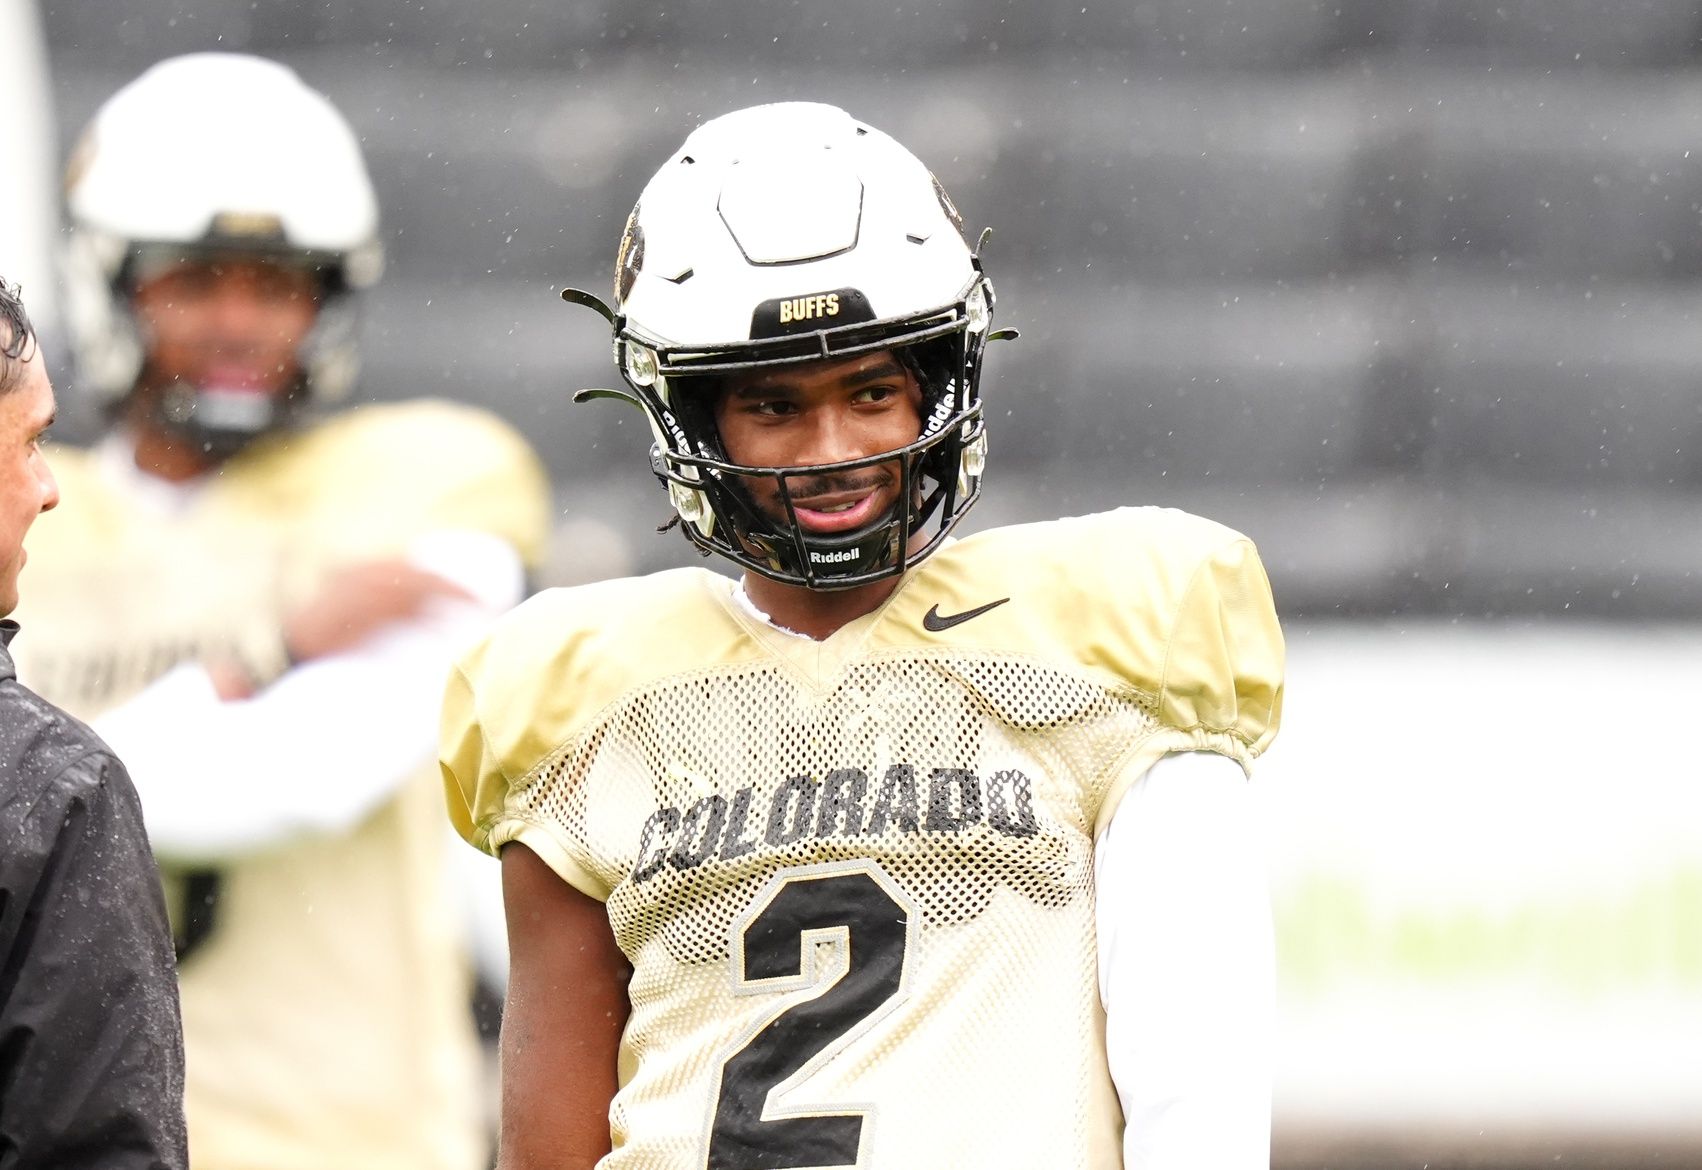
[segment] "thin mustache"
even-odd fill
[[[794,501],[841,493],[865,492],[886,487],[895,482],[892,473],[873,470],[868,472],[829,474],[806,477],[786,477],[785,490]]]
[[[192,345],[192,350],[196,355],[205,358],[220,360],[242,360],[268,357],[268,346],[262,343],[230,342],[211,342]]]

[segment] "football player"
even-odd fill
[[[487,1157],[463,940],[453,919],[431,738],[444,674],[456,648],[522,592],[523,566],[539,552],[548,516],[546,481],[534,455],[512,430],[481,410],[428,400],[324,413],[352,384],[358,297],[379,273],[375,196],[354,133],[330,103],[282,65],[251,57],[208,53],[164,61],[118,92],[96,114],[70,160],[71,278],[81,386],[104,396],[111,430],[94,449],[55,455],[66,501],[38,531],[20,674],[55,701],[92,720],[133,770],[175,925],[187,1050],[187,1104],[192,1162],[210,1170],[341,1166],[473,1169]]]
[[[994,291],[951,203],[925,166],[890,137],[833,107],[799,103],[750,108],[703,124],[645,187],[620,245],[613,307],[574,289],[564,295],[607,316],[626,389],[585,392],[634,401],[652,423],[654,464],[689,540],[738,564],[738,581],[696,568],[540,595],[506,616],[450,677],[441,750],[452,819],[469,841],[502,857],[513,965],[503,1032],[502,1166],[975,1168],[1260,1166],[1269,1163],[1270,916],[1243,774],[1277,730],[1284,649],[1266,578],[1251,543],[1215,522],[1149,507],[950,537],[980,491],[988,441],[978,381],[993,329]]]

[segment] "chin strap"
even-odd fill
[[[157,425],[191,442],[206,454],[222,459],[235,454],[255,440],[289,423],[303,395],[295,388],[267,396],[245,392],[218,391],[178,379],[162,389],[156,398],[152,414]]]

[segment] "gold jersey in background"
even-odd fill
[[[478,1085],[479,1058],[468,1012],[469,965],[444,870],[440,786],[429,766],[349,833],[300,836],[271,848],[209,863],[159,859],[180,945],[191,1158],[202,1170],[403,1170],[472,1170],[487,1153]],[[310,596],[330,569],[403,552],[423,533],[454,529],[495,533],[536,564],[547,527],[547,483],[533,454],[511,430],[484,412],[440,402],[364,407],[265,439],[235,456],[179,501],[146,498],[159,484],[111,474],[98,453],[62,450],[50,454],[64,500],[32,530],[18,659],[20,678],[82,718],[92,719],[186,660],[235,656],[261,679],[284,669],[281,616]],[[241,801],[246,761],[229,760],[230,800]]]
[[[1209,750],[1248,764],[1276,734],[1284,653],[1267,581],[1251,544],[1228,529],[1174,510],[1133,509],[982,533],[947,545],[913,571],[882,607],[818,643],[776,632],[742,609],[727,579],[696,569],[542,594],[507,616],[450,680],[441,751],[452,819],[463,836],[489,852],[519,840],[580,891],[606,902],[615,937],[634,966],[608,1170],[821,1165],[930,1170],[1120,1166],[1121,1114],[1106,1065],[1097,981],[1092,844],[1128,786],[1166,752]]]

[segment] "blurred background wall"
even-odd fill
[[[986,388],[994,443],[987,490],[971,528],[1132,502],[1182,505],[1244,529],[1262,546],[1295,658],[1288,728],[1265,769],[1285,981],[1276,1160],[1286,1166],[1702,1164],[1702,811],[1694,739],[1702,530],[1702,4],[1687,0],[807,0],[644,6],[610,0],[356,0],[306,5],[227,0],[41,1],[60,156],[102,98],[156,58],[198,48],[242,49],[282,57],[335,100],[362,134],[386,212],[389,273],[368,301],[366,397],[445,395],[486,403],[522,426],[551,466],[562,509],[558,578],[695,561],[681,539],[648,534],[668,513],[645,467],[643,422],[615,405],[570,406],[569,393],[614,378],[601,321],[556,299],[563,284],[607,290],[619,228],[646,177],[697,121],[758,100],[826,99],[893,133],[931,164],[973,227],[994,227],[987,262],[1019,342],[995,351]]]

